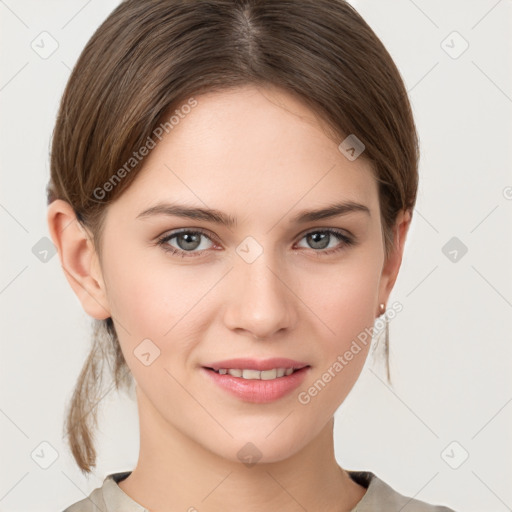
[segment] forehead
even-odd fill
[[[296,204],[303,208],[306,204],[323,205],[344,199],[362,202],[375,209],[378,199],[378,190],[370,163],[362,157],[350,162],[338,149],[339,143],[326,134],[326,126],[317,114],[295,96],[279,89],[247,86],[232,90],[212,92],[193,97],[197,104],[174,118],[178,121],[149,154],[132,185],[121,196],[121,201],[140,209],[160,200],[181,199],[223,210],[228,205],[248,215],[244,208],[262,206],[277,213]]]

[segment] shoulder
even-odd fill
[[[88,497],[81,500],[73,504],[66,508],[63,512],[105,512],[107,509],[104,500],[102,490],[101,488],[97,488],[92,491]]]
[[[117,483],[129,475],[130,471],[113,473],[106,476],[101,486],[95,489],[85,498],[67,507],[63,512],[101,512],[123,510],[123,512],[146,512],[145,509],[134,501],[120,489]]]
[[[436,504],[432,504],[402,495],[374,474],[370,472],[347,471],[353,480],[367,488],[366,492],[362,499],[351,512],[393,512],[399,510],[403,512],[456,512],[445,506]]]

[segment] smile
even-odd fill
[[[280,367],[263,370],[228,368],[221,368],[201,367],[202,372],[210,383],[214,384],[214,388],[219,389],[221,393],[226,393],[244,402],[265,403],[276,401],[289,395],[303,383],[311,368],[309,365],[300,368],[286,367]]]
[[[230,375],[234,377],[250,380],[271,380],[282,377],[291,375],[294,371],[294,368],[290,367],[291,368],[277,368],[266,370],[260,371],[252,369],[225,369],[221,368],[218,370],[212,370],[221,375]]]

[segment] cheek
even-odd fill
[[[180,386],[172,379],[169,372],[181,381],[181,363],[192,348],[198,337],[189,321],[195,311],[191,308],[197,302],[205,283],[191,283],[189,279],[196,279],[191,275],[184,275],[183,269],[173,268],[170,264],[150,265],[133,251],[130,261],[121,261],[112,259],[108,271],[109,301],[124,358],[139,387],[151,401],[156,400],[160,409],[164,411],[181,396]]]
[[[181,368],[180,364],[201,339],[200,332],[202,328],[203,308],[206,302],[202,301],[219,277],[198,272],[196,267],[167,262],[164,254],[155,261],[154,252],[161,249],[153,248],[143,250],[132,247],[124,250],[131,255],[130,259],[115,258],[113,251],[105,267],[109,303],[119,337],[120,344],[127,363],[136,377],[141,370],[137,354],[152,350],[159,355],[151,365],[152,374],[159,368]],[[149,340],[157,347],[144,340]]]
[[[162,279],[158,279],[154,272],[139,264],[126,266],[121,262],[110,268],[108,286],[108,298],[113,317],[126,328],[126,330],[135,336],[135,334],[150,337],[150,334],[155,335],[163,329],[164,310],[168,308],[168,305],[164,305],[160,294],[165,285]]]
[[[105,265],[105,272],[109,304],[113,315],[130,332],[139,336],[161,338],[189,311],[207,289],[207,283],[202,280],[193,266],[179,265],[166,261],[165,253],[158,247],[142,247],[127,243],[123,249],[113,244]],[[116,250],[119,255],[128,253],[129,257],[116,257]]]
[[[302,288],[301,297],[323,326],[321,332],[326,333],[322,338],[326,343],[326,355],[332,356],[332,350],[340,351],[367,328],[372,326],[375,319],[375,305],[378,299],[380,268],[376,258],[367,258],[361,253],[335,267],[331,267],[313,277],[302,280]]]
[[[311,308],[321,320],[317,338],[319,359],[312,377],[300,388],[297,398],[299,405],[313,424],[315,429],[319,430],[345,399],[356,382],[365,363],[372,340],[372,330],[375,319],[375,305],[378,295],[379,273],[377,263],[373,266],[362,263],[340,267],[340,271],[325,280],[322,292],[318,291],[319,280],[314,287],[311,283],[309,296]]]

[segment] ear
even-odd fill
[[[412,217],[410,210],[403,210],[397,215],[393,235],[393,247],[387,259],[384,263],[381,276],[379,292],[379,304],[383,303],[387,305],[390,294],[396,281],[401,264],[406,238],[410,225]],[[376,316],[380,316],[383,312],[379,309]]]
[[[49,204],[47,215],[47,221],[51,237],[57,249],[63,271],[70,285],[80,301],[85,312],[92,317],[101,320],[111,316],[100,266],[91,235],[79,222],[71,205],[65,201],[58,199]]]

